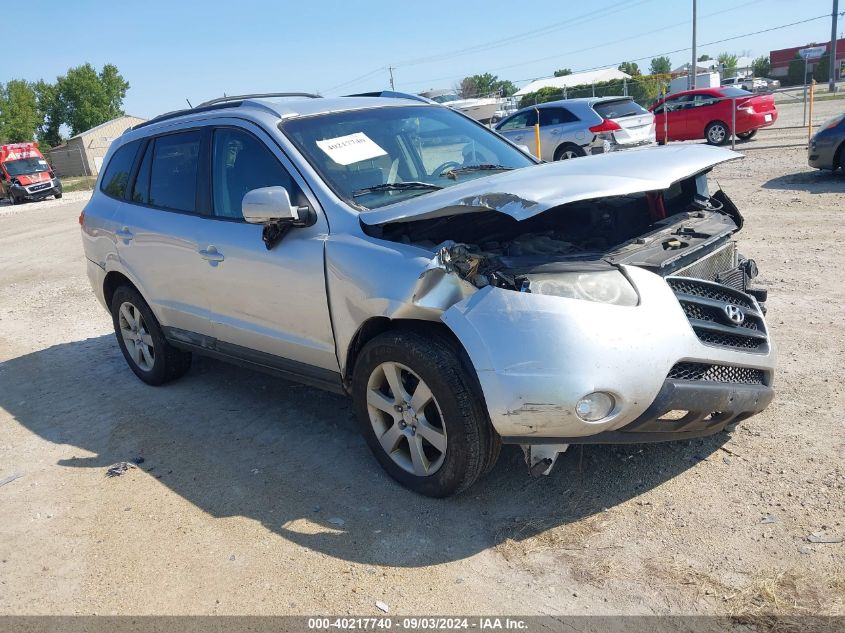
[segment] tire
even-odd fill
[[[725,144],[730,138],[730,134],[729,127],[724,123],[720,121],[715,121],[708,124],[705,129],[705,139],[708,144],[720,146]]]
[[[147,384],[157,386],[179,378],[190,369],[192,358],[191,353],[180,350],[172,346],[166,341],[160,326],[148,305],[137,290],[129,286],[119,286],[114,294],[111,303],[111,310],[116,337],[126,362],[137,377]],[[131,353],[128,348],[128,342],[136,345]]]
[[[55,199],[61,199],[63,194],[61,193],[59,193],[54,195]]]
[[[751,139],[756,135],[758,130],[755,129],[750,131],[742,133],[737,133],[737,138],[743,141],[747,141]]]
[[[395,330],[381,334],[365,345],[355,363],[352,384],[353,402],[362,433],[376,458],[391,477],[414,492],[433,497],[445,497],[466,490],[482,475],[492,469],[500,451],[500,439],[490,423],[475,375],[467,370],[467,363],[447,340],[436,335],[423,335],[409,331]],[[390,383],[403,391],[398,410]]]
[[[575,144],[568,143],[560,146],[556,149],[554,156],[555,161],[587,156],[585,150],[581,147]]]

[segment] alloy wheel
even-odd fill
[[[579,157],[579,156],[575,151],[571,150],[565,150],[561,155],[560,159],[562,160],[569,159],[573,159]]]
[[[719,125],[715,125],[710,128],[708,133],[708,137],[711,142],[715,144],[721,144],[725,139],[727,135],[727,130],[723,126]]]
[[[404,365],[394,362],[385,362],[375,368],[369,378],[367,388],[367,405],[370,422],[381,447],[390,458],[406,472],[422,477],[433,475],[444,464],[447,448],[447,438],[441,410],[428,385],[415,373]]]
[[[125,301],[119,308],[119,322],[120,332],[129,355],[137,366],[144,371],[151,371],[155,362],[155,349],[152,337],[148,331],[141,311],[131,303]]]

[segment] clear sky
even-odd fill
[[[244,0],[222,2],[182,0],[150,0],[127,2],[84,0],[45,0],[29,10],[33,26],[43,17],[47,20],[32,40],[19,30],[20,39],[0,60],[0,83],[13,78],[53,80],[72,66],[90,62],[98,68],[113,62],[131,85],[124,104],[127,113],[146,117],[185,106],[186,97],[194,103],[227,93],[286,91],[316,91],[326,95],[388,88],[388,66],[394,66],[396,89],[410,92],[454,86],[463,76],[490,71],[519,85],[563,67],[584,70],[638,58],[641,69],[647,70],[650,57],[690,46],[692,0],[619,0],[441,1],[361,0],[356,2]],[[830,39],[830,18],[708,46],[702,44],[831,13],[832,0],[698,0],[698,51],[714,57],[721,51],[767,55],[769,50]],[[689,51],[670,54],[674,67],[690,60]],[[845,19],[840,18],[840,31],[845,30]]]

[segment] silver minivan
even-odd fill
[[[628,97],[589,97],[547,102],[521,109],[495,126],[496,131],[512,142],[526,147],[536,154],[536,143],[534,126],[539,122],[542,159],[548,161],[561,160],[656,144],[654,115]]]
[[[132,372],[149,385],[161,385],[188,373],[193,353],[208,355],[352,397],[362,433],[380,464],[400,483],[425,495],[444,496],[464,490],[494,466],[502,443],[521,445],[531,474],[546,474],[570,444],[686,439],[720,432],[765,408],[771,400],[775,355],[764,317],[765,290],[752,287],[757,265],[738,254],[733,236],[743,225],[743,217],[724,191],[711,191],[706,174],[717,164],[741,157],[725,149],[690,144],[544,165],[487,128],[446,107],[398,98],[312,98],[307,95],[232,97],[159,117],[127,131],[111,145],[92,197],[80,219],[89,279],[99,300],[112,316],[117,342]]]

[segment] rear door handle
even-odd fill
[[[133,239],[134,235],[126,225],[119,230],[115,232],[116,237],[121,240],[126,244],[127,244]]]
[[[199,251],[200,256],[204,259],[208,261],[211,266],[216,266],[217,264],[225,259],[223,254],[219,252],[214,245],[209,245],[207,248]]]

